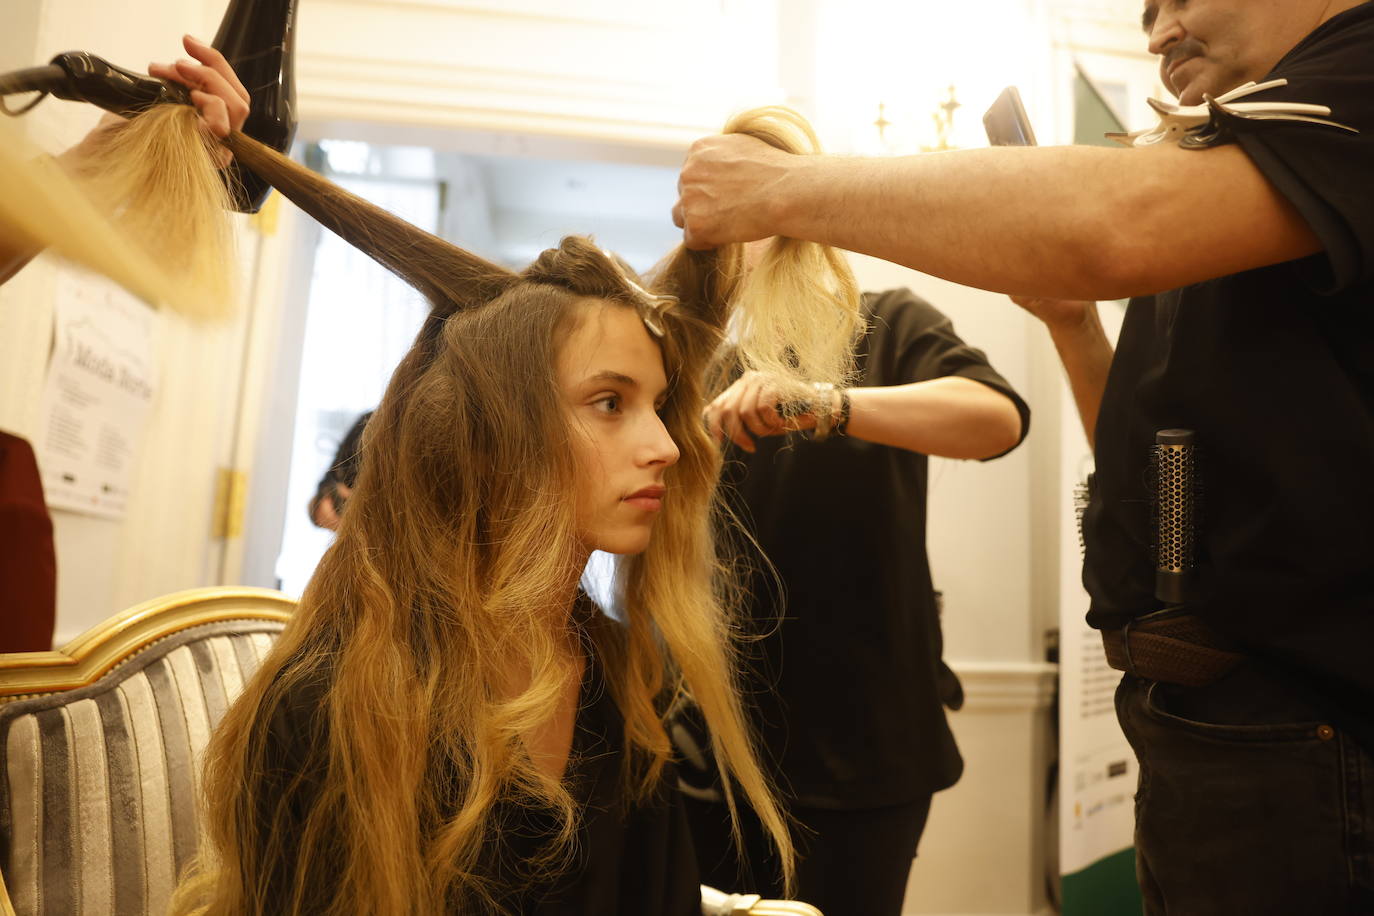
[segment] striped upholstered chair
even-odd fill
[[[259,589],[215,588],[180,593],[127,610],[55,652],[0,654],[0,915],[34,916],[140,916],[164,911],[179,872],[196,850],[196,763],[211,731],[286,624],[294,604],[278,593]]]

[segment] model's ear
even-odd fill
[[[413,225],[338,186],[310,170],[237,131],[223,141],[241,164],[266,180],[317,221],[378,262],[424,295],[441,317],[491,301],[515,283],[517,275]]]

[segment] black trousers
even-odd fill
[[[1125,677],[1117,691],[1117,712],[1141,765],[1136,810],[1137,869],[1147,916],[1367,916],[1374,913],[1374,758],[1321,714],[1257,671],[1243,669],[1205,688],[1183,688]]]
[[[917,801],[891,807],[848,811],[795,807],[790,812],[798,823],[792,832],[798,855],[797,886],[793,898],[817,906],[825,916],[900,916],[908,876],[929,811],[931,798],[928,794]],[[729,893],[757,893],[768,899],[783,898],[779,864],[760,824],[748,809],[741,809],[744,850],[739,856],[731,839],[729,816],[726,805],[686,798],[686,804],[703,883]]]

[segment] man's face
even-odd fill
[[[1325,7],[1331,5],[1320,0],[1145,0],[1142,25],[1149,40],[1149,52],[1160,56],[1160,71],[1163,84],[1185,105],[1202,104],[1204,93],[1214,98],[1247,81],[1259,81],[1295,45],[1322,21]]]

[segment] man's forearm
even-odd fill
[[[1095,446],[1095,428],[1114,352],[1102,326],[1096,303],[1088,303],[1079,321],[1048,324],[1050,334],[1065,370],[1089,446]]]
[[[849,389],[851,412],[846,434],[855,438],[929,455],[963,459],[988,458],[1006,451],[1016,445],[1021,435],[1021,418],[1012,401],[1001,393],[977,381],[959,377],[948,377],[905,385]]]
[[[1319,248],[1308,227],[1236,146],[1202,151],[1059,147],[1036,149],[995,148],[888,159],[796,157],[767,192],[768,217],[773,233],[816,241],[890,260],[962,284],[1002,292],[1079,299],[1111,299],[1157,291],[1301,256]]]

